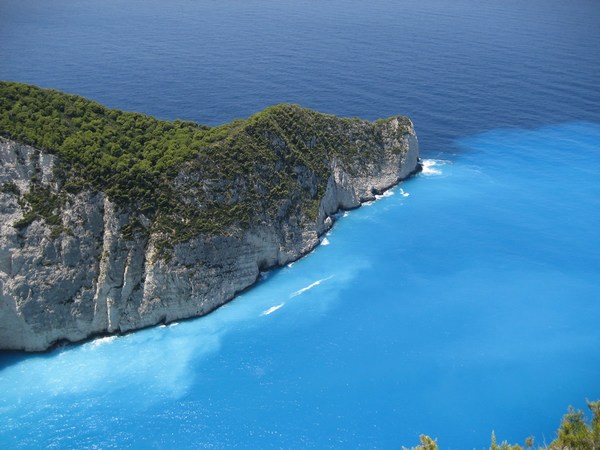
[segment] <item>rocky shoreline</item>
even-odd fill
[[[319,199],[316,219],[301,213],[284,212],[271,215],[271,219],[219,233],[202,233],[174,245],[168,258],[161,257],[157,244],[162,236],[152,232],[125,237],[123,230],[134,219],[143,224],[148,218],[114,203],[104,192],[89,189],[76,193],[63,193],[55,169],[60,161],[58,156],[6,138],[0,138],[0,328],[0,349],[9,350],[42,351],[70,342],[77,342],[100,336],[125,333],[155,325],[205,315],[231,300],[239,293],[255,284],[261,272],[297,260],[318,246],[320,236],[332,227],[335,214],[340,210],[356,208],[420,170],[417,139],[411,123],[404,118],[392,118],[378,122],[372,142],[360,142],[358,153],[370,156],[349,161],[334,156],[327,162],[330,171],[325,190]],[[32,178],[42,188],[62,198],[58,224],[39,218],[21,228],[15,226],[28,212],[22,199],[32,188]],[[315,177],[307,167],[296,170],[317,192]],[[356,126],[370,126],[371,122],[361,121]]]

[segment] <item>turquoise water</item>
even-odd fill
[[[600,3],[545,1],[417,1],[364,3],[352,0],[283,2],[265,0],[209,2],[40,1],[0,1],[0,78],[30,82],[86,95],[116,107],[216,124],[280,101],[293,101],[328,112],[372,118],[406,112],[414,119],[425,159],[425,170],[375,202],[340,216],[333,230],[313,253],[296,263],[266,274],[260,284],[209,316],[114,338],[105,338],[39,355],[0,354],[0,448],[394,448],[417,443],[420,432],[437,437],[442,449],[483,448],[494,429],[498,438],[522,442],[527,435],[549,443],[569,403],[583,409],[586,399],[600,399],[600,130],[600,31]]]
[[[426,160],[424,173],[402,184],[374,203],[343,215],[321,246],[305,259],[269,274],[259,286],[205,318],[146,330],[120,338],[105,338],[40,356],[16,357],[0,372],[2,439],[9,447],[115,447],[194,448],[263,447],[394,447],[414,441],[420,432],[439,436],[443,449],[485,445],[493,429],[499,436],[521,441],[530,434],[549,440],[567,404],[597,397],[600,374],[600,301],[600,188],[595,181],[600,165],[595,153],[600,145],[600,125],[578,123],[531,130],[497,130],[461,140],[462,153],[451,160]]]

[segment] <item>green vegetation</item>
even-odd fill
[[[58,212],[62,203],[60,197],[52,193],[49,188],[40,186],[32,183],[31,190],[24,195],[19,200],[20,205],[27,211],[22,219],[13,225],[18,229],[23,229],[35,220],[42,219],[50,226],[59,226],[61,222]]]
[[[587,402],[588,406],[592,413],[592,420],[588,423],[582,410],[576,411],[570,406],[568,413],[564,416],[560,427],[557,433],[558,435],[557,439],[550,445],[550,449],[556,450],[561,449],[584,450],[600,450],[600,400],[593,402]]]
[[[564,415],[560,426],[557,432],[557,438],[548,445],[537,447],[541,450],[600,450],[600,400],[593,402],[587,401],[588,407],[592,413],[592,419],[588,422],[582,410],[575,411],[570,405],[567,414]],[[533,436],[526,438],[524,447],[517,444],[510,444],[504,441],[498,445],[494,431],[492,432],[491,443],[489,450],[526,450],[533,449],[535,444]],[[420,438],[421,445],[412,448],[409,450],[438,450],[437,439],[433,440],[429,436],[421,435]],[[403,450],[408,450],[404,446]]]
[[[0,191],[1,192],[9,194],[18,195],[20,194],[20,191],[17,185],[13,182],[8,181],[2,184]]]
[[[56,174],[63,190],[74,195],[84,189],[102,191],[134,217],[142,213],[151,221],[152,231],[164,235],[164,246],[196,236],[199,232],[234,233],[246,224],[267,221],[275,215],[313,221],[318,213],[319,198],[324,192],[329,175],[331,158],[336,157],[347,163],[348,169],[365,168],[382,146],[382,121],[372,123],[356,119],[343,119],[287,104],[274,106],[247,119],[212,128],[185,121],[163,121],[146,115],[110,109],[81,97],[14,82],[0,82],[0,135],[60,156]],[[23,227],[35,219],[55,220],[32,198],[26,198],[32,212],[15,226]],[[124,231],[129,238],[145,230],[140,222],[134,219]]]
[[[189,159],[198,146],[193,144],[206,128],[191,122],[178,121],[172,122],[161,121],[145,115],[108,109],[99,104],[80,97],[18,83],[0,82],[0,134],[26,144],[61,155],[68,177],[65,187],[75,191],[84,187],[91,187],[104,191],[118,202],[125,203],[136,199],[142,207],[146,201],[155,205],[152,193],[165,175],[171,175],[183,161]]]
[[[438,450],[437,441],[437,439],[433,439],[428,436],[424,435],[420,435],[420,442],[421,444],[416,447],[411,447],[410,450],[433,450]],[[409,450],[405,447],[402,447],[403,450]]]

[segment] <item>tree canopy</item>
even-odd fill
[[[61,193],[75,194],[85,189],[101,191],[121,207],[149,218],[152,230],[145,229],[135,218],[125,230],[129,236],[139,232],[150,231],[162,233],[169,242],[183,241],[201,232],[220,233],[227,229],[240,229],[250,223],[269,222],[273,216],[294,217],[299,221],[316,219],[320,200],[325,190],[333,156],[347,163],[347,170],[364,170],[383,152],[382,121],[370,122],[355,118],[340,118],[288,104],[276,105],[250,117],[212,128],[188,121],[164,121],[143,114],[110,109],[82,97],[15,82],[0,82],[0,135],[59,156],[59,163],[55,170]],[[44,202],[42,197],[22,197],[32,210],[18,226],[25,227],[33,220],[54,218],[56,211],[35,211]],[[407,132],[410,128],[410,120],[400,117]],[[35,194],[49,194],[42,189],[32,189]]]

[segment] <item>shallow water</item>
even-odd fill
[[[310,256],[270,274],[256,287],[207,317],[31,356],[0,355],[0,442],[4,448],[162,448],[343,447],[392,448],[416,444],[420,432],[437,436],[442,448],[482,448],[494,429],[498,438],[522,442],[528,434],[549,442],[568,404],[584,408],[585,398],[600,399],[600,232],[600,94],[599,90],[600,7],[597,2],[445,2],[432,0],[416,2],[303,1],[292,4],[265,0],[212,2],[60,1],[45,3],[7,0],[0,4],[0,78],[30,82],[85,95],[113,106],[172,118],[179,117],[214,124],[250,114],[269,104],[287,100],[339,114],[373,118],[406,112],[414,119],[425,156],[425,171],[371,204],[342,215],[324,242]]]

